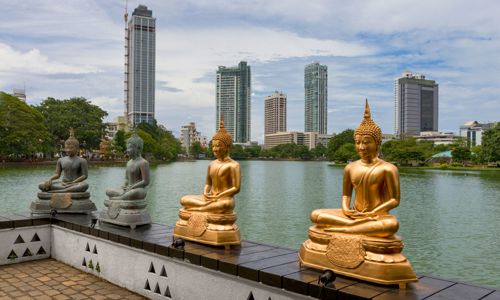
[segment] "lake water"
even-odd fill
[[[398,233],[405,243],[404,254],[408,257],[417,273],[500,288],[500,171],[462,171],[401,169],[400,173],[401,181],[401,205],[392,211],[398,218],[400,225]],[[307,237],[307,230],[310,225],[309,214],[313,209],[340,207],[342,168],[329,166],[326,162],[254,161],[241,161],[242,177],[242,188],[236,199],[236,209],[242,238],[269,244],[297,248]],[[154,222],[174,225],[177,218],[180,196],[187,194],[200,194],[203,189],[208,161],[179,162],[151,167],[152,181],[148,192],[149,210]],[[30,203],[36,196],[38,183],[48,179],[54,171],[54,166],[38,166],[34,167],[0,167],[0,212],[28,211]],[[125,166],[90,166],[88,179],[90,195],[98,208],[102,210],[106,189],[122,185]]]

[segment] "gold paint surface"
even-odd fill
[[[239,163],[230,158],[229,153],[230,146],[232,145],[232,136],[225,130],[223,120],[221,120],[220,128],[212,139],[212,151],[217,158],[208,165],[204,190],[202,195],[187,195],[182,197],[180,201],[182,207],[179,212],[179,218],[174,229],[174,235],[180,237],[190,240],[212,245],[231,245],[240,244],[240,237],[239,230],[235,222],[237,218],[234,212],[235,202],[234,196],[240,191],[241,175],[240,167]]]
[[[347,165],[344,170],[341,209],[317,209],[312,212],[310,217],[314,225],[309,230],[309,239],[303,243],[300,250],[299,258],[304,265],[324,270],[331,269],[340,274],[382,284],[396,284],[417,281],[416,276],[410,264],[402,254],[403,243],[395,234],[399,228],[399,224],[396,218],[388,212],[400,204],[400,186],[398,170],[395,166],[383,160],[378,157],[381,143],[381,131],[379,126],[372,120],[368,102],[366,101],[364,117],[360,125],[355,131],[354,136],[356,150],[361,159]]]
[[[349,269],[358,267],[364,260],[365,255],[365,251],[362,246],[362,241],[361,237],[356,235],[337,234],[332,236],[326,251],[326,255],[332,264]]]

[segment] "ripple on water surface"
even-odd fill
[[[500,171],[454,171],[401,169],[401,205],[393,211],[400,221],[399,234],[405,242],[405,253],[418,273],[436,276],[500,288],[500,253],[499,249],[500,221]],[[340,207],[342,168],[329,166],[323,162],[241,161],[242,177],[242,188],[236,199],[236,209],[243,238],[280,246],[296,248],[307,238],[307,230],[310,225],[309,214],[313,209]],[[153,166],[151,171],[152,179],[148,194],[150,214],[155,222],[174,224],[177,218],[180,196],[188,194],[201,194],[209,161],[195,161]],[[48,179],[54,171],[54,166],[35,167],[0,167],[0,212],[26,211],[36,195],[38,183]],[[123,185],[125,165],[119,166],[91,166],[89,170],[89,191],[98,208],[102,209],[106,188]]]

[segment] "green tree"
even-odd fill
[[[230,151],[230,156],[235,159],[242,159],[247,158],[247,155],[244,150],[242,145],[235,145],[233,144]]]
[[[484,159],[489,162],[496,162],[500,161],[500,126],[497,122],[497,125],[490,129],[485,131],[482,136],[482,143],[481,141]]]
[[[198,158],[200,154],[204,152],[201,143],[198,141],[196,141],[192,143],[189,150],[189,155],[194,157],[197,158]]]
[[[354,144],[354,130],[352,129],[347,129],[342,132],[334,136],[329,140],[326,153],[329,160],[332,161],[334,160],[334,153],[344,144],[349,143]]]
[[[182,148],[179,140],[175,138],[171,132],[167,130],[163,125],[159,125],[155,122],[151,124],[143,122],[139,124],[136,128],[137,134],[143,138],[144,142],[144,152],[155,158],[159,160],[175,160],[178,154],[182,152]]]
[[[322,158],[326,155],[327,151],[327,146],[326,148],[323,144],[319,143],[320,144],[317,144],[315,148],[311,150],[313,157],[318,158]]]
[[[69,127],[74,128],[76,137],[79,141],[81,147],[89,149],[99,149],[100,140],[105,128],[104,117],[108,115],[106,111],[97,106],[92,104],[83,97],[78,97],[62,100],[55,99],[50,97],[45,100],[35,107],[44,117],[44,124],[48,129],[52,136],[53,140],[52,142],[54,146],[62,146],[63,142],[69,137]]]
[[[471,153],[468,147],[455,147],[451,152],[453,160],[459,162],[464,162],[471,159]]]
[[[420,163],[424,162],[427,158],[431,156],[433,152],[433,147],[432,143],[424,142],[419,143],[415,138],[407,138],[403,139],[397,140],[396,139],[385,142],[382,146],[381,150],[385,160],[391,161],[395,161],[402,165],[406,165],[414,163]]]
[[[342,162],[346,162],[358,159],[359,157],[356,151],[355,146],[355,145],[350,143],[346,143],[341,146],[335,152],[333,156],[333,160],[335,161]]]
[[[255,146],[246,147],[244,150],[246,154],[246,157],[250,157],[255,158],[260,157],[261,150],[262,150],[261,146],[257,146],[259,145]]]
[[[33,154],[37,152],[46,152],[50,151],[51,139],[48,129],[44,124],[44,118],[39,112],[17,98],[0,91],[0,157],[5,157],[11,155],[25,156]]]
[[[122,130],[118,130],[113,139],[112,144],[117,153],[117,155],[123,155],[126,149],[126,145],[125,132]]]
[[[471,152],[471,157],[474,162],[477,163],[477,164],[486,162],[484,152],[481,145],[477,145],[477,146],[472,147]]]

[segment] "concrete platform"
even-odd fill
[[[143,297],[124,289],[110,283],[90,274],[82,272],[67,265],[52,259],[44,259],[9,265],[0,266],[0,300],[7,299],[35,299],[40,300],[61,299],[147,299]]]
[[[418,299],[475,299],[500,300],[500,291],[495,288],[482,287],[430,276],[418,275],[419,282],[408,284],[407,289],[400,289],[396,286],[379,285],[341,276],[325,287],[318,286],[318,277],[323,273],[300,265],[297,250],[263,244],[251,241],[242,241],[241,245],[227,250],[186,241],[183,248],[172,248],[173,226],[154,223],[138,227],[134,230],[110,224],[96,222],[98,213],[87,215],[58,215],[54,217],[25,213],[0,215],[0,230],[21,230],[28,227],[50,226],[54,232],[70,234],[83,240],[91,240],[90,252],[95,244],[99,242],[99,254],[82,251],[96,256],[105,254],[101,244],[105,243],[119,245],[130,251],[134,250],[142,256],[155,257],[144,266],[149,281],[158,282],[162,280],[160,269],[164,265],[170,266],[175,271],[174,265],[198,271],[207,270],[213,277],[207,276],[199,279],[208,284],[217,277],[229,279],[233,285],[241,283],[246,285],[245,295],[231,299],[268,299],[268,297],[257,297],[258,289],[268,288],[266,291],[283,291],[284,297],[271,297],[271,299],[376,299],[380,300],[389,299],[413,300]],[[169,277],[165,280],[170,286],[171,297],[156,295],[153,286],[149,285],[140,288],[146,295],[160,299],[181,299],[180,295],[187,289],[179,284],[184,281],[175,282],[182,274],[169,273]],[[13,266],[12,265],[0,267],[0,276],[5,274],[4,270]],[[31,242],[32,232],[23,239]],[[39,242],[33,242],[37,251]],[[19,247],[26,244],[15,244],[14,247]],[[204,297],[208,299],[220,299],[216,297]],[[166,287],[161,286],[160,289],[163,293]],[[135,262],[130,266],[137,266],[139,262]],[[155,270],[149,270],[153,265]],[[4,279],[0,277],[1,285]]]

